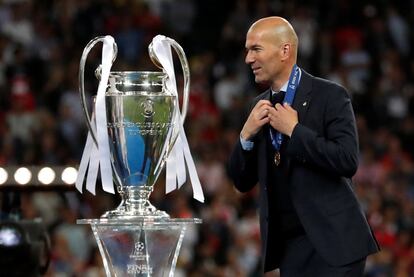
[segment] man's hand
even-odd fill
[[[294,128],[298,122],[298,116],[297,111],[292,108],[289,104],[285,103],[282,105],[278,103],[275,106],[275,108],[270,109],[268,113],[269,121],[270,125],[279,132],[288,136],[291,137]]]
[[[270,101],[266,100],[259,100],[255,106],[252,110],[248,118],[245,123],[241,132],[241,137],[246,140],[252,139],[251,138],[255,135],[256,135],[263,125],[269,123],[269,119],[268,114],[269,114],[269,110],[274,110],[274,109]]]

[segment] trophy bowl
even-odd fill
[[[105,216],[120,216],[124,217],[145,216],[168,217],[167,214],[154,208],[148,201],[149,196],[160,173],[165,163],[166,157],[177,136],[177,132],[174,132],[174,116],[177,111],[178,101],[176,97],[165,88],[166,73],[158,72],[140,72],[111,72],[109,76],[109,83],[105,97],[107,116],[107,126],[110,145],[111,159],[115,173],[119,181],[118,190],[124,194],[124,210],[120,214],[108,212]]]

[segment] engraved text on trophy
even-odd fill
[[[174,126],[173,117],[176,106],[176,97],[165,95],[154,95],[136,94],[132,92],[125,95],[117,95],[115,94],[106,96],[108,133],[110,138],[111,156],[114,167],[124,186],[152,186],[159,174],[167,152],[170,141],[172,130]]]

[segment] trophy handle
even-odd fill
[[[183,73],[184,81],[183,96],[183,100],[181,110],[181,119],[183,125],[184,123],[188,109],[189,96],[190,84],[190,73],[188,61],[186,57],[185,53],[183,49],[175,40],[168,37],[164,37],[173,48],[178,56],[180,61]],[[152,41],[148,48],[150,57],[152,61],[155,65],[161,69],[164,69],[155,54],[153,48]]]
[[[96,146],[98,147],[97,139],[97,135],[92,127],[90,114],[87,106],[86,99],[84,83],[85,64],[86,64],[87,57],[91,49],[99,42],[104,41],[105,36],[100,36],[91,40],[86,46],[82,54],[80,62],[79,75],[79,88],[81,103],[86,120],[87,127]],[[122,199],[122,201],[118,209],[124,205],[124,193],[121,188],[120,184],[121,184],[119,177],[114,170],[116,178],[113,178],[119,193]],[[117,56],[118,49],[116,43],[114,42],[113,54],[112,63],[114,62]],[[101,68],[101,64],[95,71],[95,75],[98,77]]]
[[[85,64],[86,64],[87,57],[90,51],[95,45],[95,44],[99,42],[104,41],[105,36],[99,36],[90,41],[86,46],[82,54],[80,62],[79,75],[79,89],[80,93],[81,103],[85,117],[86,117],[86,121],[89,132],[90,132],[96,146],[98,146],[96,137],[97,137],[95,132],[91,124],[91,119],[89,111],[87,107],[84,83]],[[116,43],[114,43],[114,51],[112,60],[112,64],[115,60],[118,52]]]

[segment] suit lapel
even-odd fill
[[[303,124],[306,118],[306,114],[310,105],[311,98],[312,82],[312,76],[302,69],[301,68],[302,72],[301,79],[295,95],[295,97],[292,106],[298,113],[298,117],[299,123]],[[288,157],[287,161],[288,175],[291,171],[291,157]]]
[[[267,137],[265,136],[269,136],[269,127],[267,123],[259,132],[259,136],[258,137],[260,141],[258,144],[259,147],[258,152],[260,158],[260,162],[264,163],[264,166],[260,166],[259,170],[261,171],[262,176],[265,176],[264,182],[263,186],[267,186],[268,180],[268,169],[266,165],[267,163],[267,152],[272,150],[268,148],[267,141]],[[260,95],[258,101],[261,100],[265,99],[266,100],[270,100],[270,96],[271,90],[269,89]]]
[[[302,73],[300,83],[297,89],[293,103],[293,107],[298,113],[299,123],[303,123],[306,117],[306,113],[310,104],[311,98],[312,80],[312,76],[308,73],[302,69],[301,68]]]

